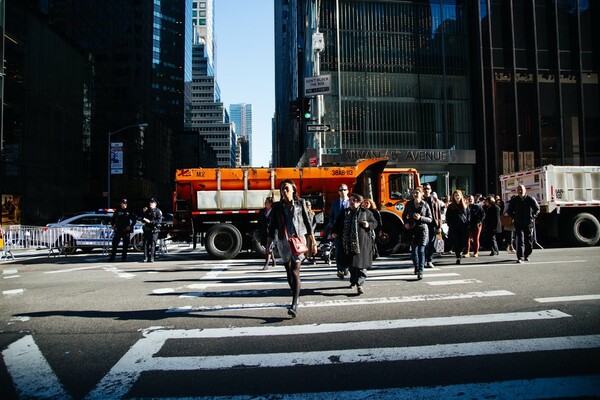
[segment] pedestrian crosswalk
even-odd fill
[[[186,280],[157,279],[147,292],[163,301],[165,318],[216,317],[232,318],[232,326],[183,329],[177,325],[153,326],[141,331],[142,337],[131,346],[85,397],[86,399],[137,398],[130,393],[143,375],[191,372],[222,374],[239,371],[269,375],[275,369],[285,371],[319,368],[353,369],[357,365],[396,365],[403,363],[465,362],[484,357],[514,357],[518,360],[540,353],[540,360],[556,357],[562,362],[561,356],[573,352],[591,352],[596,355],[600,350],[600,334],[596,331],[586,334],[564,329],[579,317],[576,306],[566,310],[559,305],[563,302],[599,302],[600,294],[571,294],[564,296],[526,298],[514,288],[510,290],[459,269],[478,265],[442,265],[426,270],[423,281],[417,282],[410,260],[389,259],[384,257],[369,271],[367,293],[361,296],[349,293],[348,280],[337,279],[335,265],[303,265],[299,319],[288,319],[285,311],[290,297],[285,271],[281,265],[263,272],[261,260],[225,261],[201,265],[206,269],[191,282],[169,287],[163,282],[182,282]],[[393,399],[466,398],[527,399],[600,396],[600,375],[579,372],[571,373],[561,372],[546,376],[528,375],[496,380],[452,382],[439,385],[392,386],[375,389],[323,391],[318,381],[300,391],[256,393],[256,387],[247,393],[242,385],[235,395],[205,398],[228,400],[257,399],[353,399],[362,398]],[[40,390],[50,390],[51,394],[63,398],[69,397],[31,336],[25,336],[8,347],[2,354],[16,388],[23,387],[23,399]],[[450,306],[461,313],[446,315],[441,311],[428,316],[385,318],[386,314],[372,312],[383,305],[404,304],[411,306],[421,304]],[[353,310],[358,317],[351,321],[318,321],[314,318],[320,311]],[[142,274],[131,268],[115,269],[102,267],[104,271],[131,283]],[[460,309],[463,301],[486,303],[486,313]],[[258,315],[273,318],[270,323],[257,325],[242,317]],[[410,293],[374,290],[369,287],[388,288],[395,285],[412,288]],[[423,332],[444,332],[445,336],[429,342],[423,338]],[[179,342],[179,348],[196,349],[190,354],[167,350]],[[346,337],[367,337],[381,340],[349,341],[339,340]],[[259,342],[273,343],[268,352],[254,346]],[[32,372],[31,366],[36,366],[42,375],[39,380]],[[162,274],[160,267],[146,273]],[[292,343],[296,346],[282,348],[281,343]],[[535,330],[544,326],[543,335]],[[318,348],[311,347],[310,343],[319,343]],[[177,397],[201,399],[205,397]],[[188,264],[190,271],[196,266]]]

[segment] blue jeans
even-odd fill
[[[414,266],[417,272],[422,272],[424,268],[425,262],[425,247],[424,245],[420,245],[416,246],[414,245],[412,246],[411,247],[411,256],[413,263]]]

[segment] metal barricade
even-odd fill
[[[79,248],[85,251],[90,251],[94,248],[101,248],[105,256],[110,250],[113,233],[113,231],[109,226],[78,226],[56,227],[40,227],[17,225],[13,225],[4,227],[2,237],[3,244],[0,251],[0,260],[5,260],[14,259],[15,252],[26,253],[27,251],[42,250],[48,250],[48,256],[58,256],[62,255],[66,256],[72,254]]]
[[[28,226],[20,225],[12,225],[3,227],[2,234],[3,245],[0,254],[0,260],[11,260],[15,258],[14,253],[19,250],[24,252],[40,250],[46,247],[43,236],[43,227]]]

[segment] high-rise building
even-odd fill
[[[1,32],[3,41],[2,53],[3,66],[1,75],[0,162],[0,187],[2,219],[0,224],[42,225],[55,220],[64,212],[80,210],[85,207],[84,197],[94,170],[90,157],[92,142],[90,123],[93,117],[91,98],[92,80],[88,54],[50,28],[41,14],[17,0],[0,0],[0,13],[6,12]],[[97,197],[102,198],[101,191]]]
[[[212,64],[215,68],[217,43],[214,39],[214,0],[201,0],[192,2],[192,17],[195,33],[197,37],[194,42],[199,43],[200,39],[205,45],[205,52],[210,64]]]
[[[57,98],[52,104],[57,105],[67,93],[58,78],[62,72],[71,71],[70,65],[79,65],[78,57],[83,57],[90,83],[68,95],[74,101],[83,95],[87,100],[81,105],[71,105],[63,110],[81,110],[85,118],[82,124],[75,118],[62,118],[63,122],[74,128],[58,129],[56,134],[46,128],[41,130],[52,143],[61,143],[60,133],[78,129],[83,138],[70,141],[62,148],[67,149],[77,143],[84,143],[83,150],[74,151],[62,157],[55,154],[56,159],[73,161],[83,157],[79,164],[68,169],[74,174],[86,174],[84,184],[73,193],[64,184],[56,190],[39,191],[62,197],[52,202],[49,211],[57,214],[101,207],[107,204],[106,193],[111,193],[110,204],[116,204],[116,199],[127,196],[132,207],[139,207],[150,196],[158,197],[165,211],[169,208],[174,174],[174,147],[176,135],[183,131],[185,82],[191,80],[191,39],[192,35],[191,0],[163,0],[141,1],[101,0],[22,1],[6,0],[15,5],[15,10],[23,10],[39,19],[44,27],[72,45],[79,53],[76,57],[70,52],[59,53],[50,46],[36,46],[48,59],[27,60],[27,74],[37,82],[45,82],[47,91],[44,97],[48,99]],[[123,174],[113,174],[108,182],[108,137],[112,142],[123,142]],[[49,151],[50,147],[34,140],[38,130],[29,130],[30,124],[22,139],[28,143],[28,151]],[[24,37],[23,43],[33,42],[39,36],[33,25],[19,23],[15,29]],[[60,120],[52,105],[44,109],[43,117]],[[12,14],[7,14],[6,21],[28,21],[31,17],[19,20]],[[73,70],[73,85],[82,82]],[[57,73],[44,77],[57,69],[62,62],[66,65]],[[138,129],[139,124],[149,124],[144,132]],[[4,127],[15,122],[4,119]],[[22,180],[35,188],[30,180]],[[28,119],[38,121],[38,116]]]
[[[189,117],[186,121],[184,136],[180,137],[178,154],[188,156],[178,158],[176,165],[180,168],[220,166],[231,167],[237,165],[236,156],[237,140],[234,124],[230,122],[229,114],[221,101],[220,89],[216,80],[214,28],[214,13],[213,0],[205,0],[192,3],[194,30],[192,52],[192,68],[191,101],[186,107]]]
[[[550,163],[571,164],[598,163],[599,150],[598,113],[599,27],[591,22],[598,19],[600,3],[585,1],[506,0],[470,1],[343,0],[327,1],[305,0],[275,0],[276,101],[274,161],[276,165],[294,165],[315,157],[325,163],[344,164],[368,157],[389,157],[388,165],[415,166],[438,193],[447,194],[455,188],[486,193],[498,191],[498,175],[504,172]],[[329,85],[324,95],[316,97],[306,89],[305,77],[321,76]],[[305,99],[311,99],[312,109],[308,119],[297,115],[297,104],[306,104]],[[308,124],[323,124],[331,128],[320,137],[306,129]]]
[[[235,123],[236,134],[240,137],[245,137],[249,148],[249,154],[246,161],[242,156],[242,165],[252,165],[252,104],[240,103],[238,104],[231,104],[229,107],[229,112],[231,120]]]

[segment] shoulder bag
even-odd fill
[[[284,230],[285,237],[289,244],[292,255],[296,256],[300,255],[305,254],[308,250],[304,237],[300,237],[295,234],[289,236],[287,231],[287,227],[284,220],[283,215],[280,215],[281,222],[283,226]],[[283,213],[283,208],[282,211]]]

